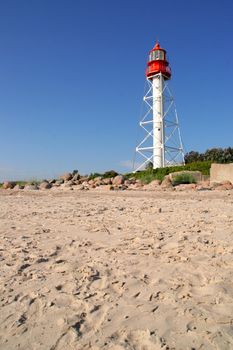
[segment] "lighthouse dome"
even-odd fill
[[[171,75],[171,70],[169,66],[169,63],[166,58],[166,50],[160,47],[159,43],[157,41],[156,44],[154,48],[150,51],[149,55],[149,59],[147,65],[146,74],[147,78],[150,78],[159,73],[163,74],[164,79],[166,80],[170,79]]]

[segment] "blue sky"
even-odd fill
[[[141,104],[145,83],[145,69],[148,53],[158,38],[162,47],[167,50],[173,75],[170,85],[176,100],[182,136],[186,151],[194,150],[203,151],[208,148],[233,146],[233,105],[232,90],[233,68],[233,4],[232,0],[212,1],[201,1],[169,0],[165,2],[152,0],[52,0],[7,0],[0,3],[0,180],[10,179],[52,177],[66,171],[77,169],[82,173],[114,169],[123,172],[128,170],[127,165],[133,160]]]

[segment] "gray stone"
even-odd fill
[[[184,170],[184,171],[175,172],[171,173],[168,175],[172,183],[172,180],[173,182],[175,178],[180,175],[187,174],[193,177],[196,182],[198,182],[202,181],[202,173],[199,171],[188,171]]]
[[[2,188],[5,189],[13,189],[16,184],[14,184],[16,183],[11,181],[7,181],[3,183]]]
[[[79,176],[81,175],[77,173],[73,176],[72,180],[75,181],[79,180],[81,176]]]
[[[44,181],[41,183],[40,183],[39,187],[41,190],[45,189],[49,189],[53,186],[49,183]]]
[[[39,190],[39,187],[35,184],[27,184],[26,186],[25,184],[24,190]]]
[[[64,183],[64,180],[62,179],[58,179],[60,180],[56,180],[55,184],[58,185],[60,185]]]
[[[20,190],[24,189],[24,185],[20,185],[18,184],[12,189],[16,190]]]
[[[106,185],[111,185],[112,183],[111,178],[104,178],[102,181],[103,184]]]
[[[71,173],[67,173],[63,174],[61,177],[60,175],[60,179],[65,180],[63,181],[68,181],[72,179],[72,177],[73,177]]]
[[[48,181],[50,184],[55,184],[56,183],[56,179],[52,179]]]
[[[118,186],[124,184],[125,178],[123,175],[117,175],[117,176],[113,178],[112,183],[114,185]]]

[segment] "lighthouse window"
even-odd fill
[[[150,61],[157,60],[164,60],[164,52],[160,50],[154,50],[156,51],[152,51],[150,54]]]

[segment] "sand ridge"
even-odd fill
[[[94,191],[84,192],[19,192],[13,193],[1,191],[0,196],[0,262],[1,266],[0,279],[1,310],[0,319],[0,349],[57,349],[144,349],[233,349],[233,288],[231,283],[233,272],[233,217],[232,212],[233,192],[173,193],[135,192],[99,193]]]

